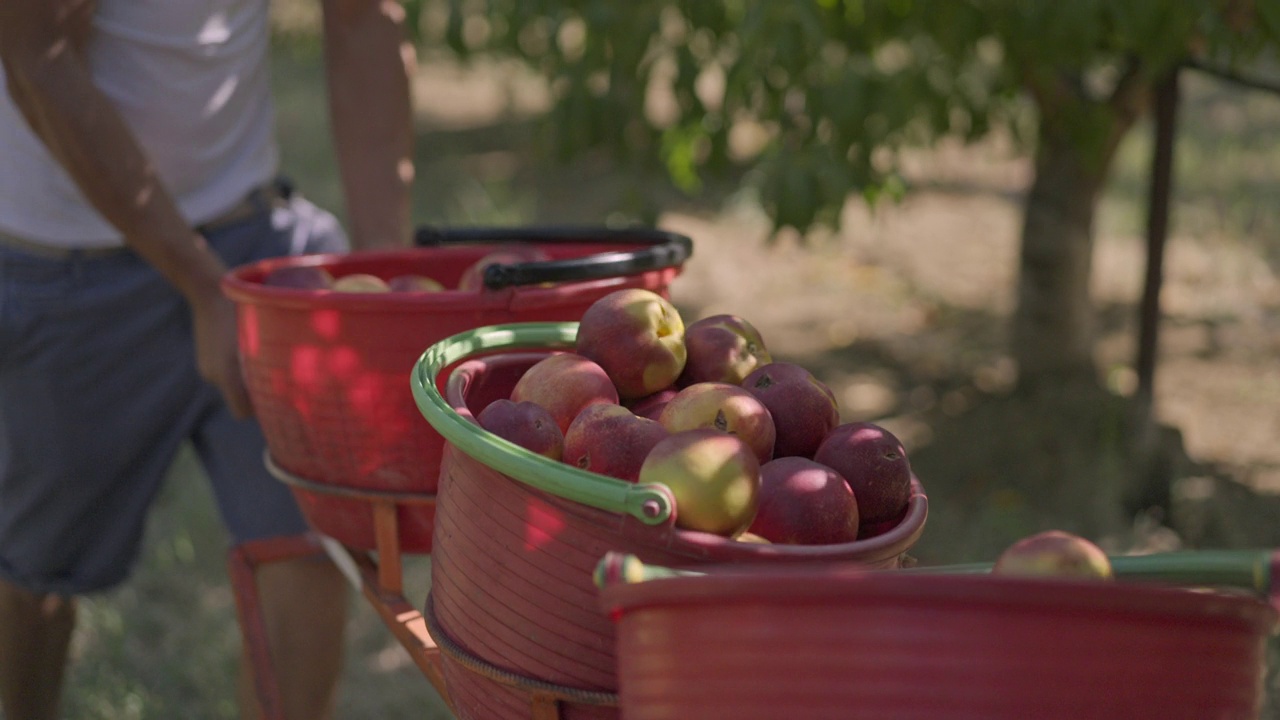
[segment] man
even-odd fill
[[[8,720],[55,718],[75,615],[75,596],[110,588],[125,580],[138,552],[147,508],[180,444],[190,439],[203,460],[233,543],[300,533],[306,528],[287,491],[261,468],[262,441],[238,368],[235,307],[220,293],[219,280],[230,266],[289,251],[291,235],[306,235],[307,207],[285,201],[272,183],[277,170],[267,68],[269,33],[267,0],[0,0],[0,377],[0,706]],[[324,0],[325,57],[332,119],[354,250],[407,245],[412,141],[408,78],[413,59],[403,42],[401,8],[392,0]],[[312,720],[332,714],[348,588],[332,565],[312,557],[263,565],[256,578],[287,717]],[[241,701],[246,718],[258,715],[247,677],[242,677]],[[304,239],[298,250],[333,249],[333,235]]]

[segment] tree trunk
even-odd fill
[[[1021,243],[1018,301],[1013,324],[1013,355],[1017,363],[1020,389],[1031,390],[1079,379],[1097,380],[1093,358],[1093,311],[1089,291],[1092,260],[1094,215],[1109,154],[1102,146],[1092,155],[1077,141],[1042,124],[1036,159],[1036,175],[1027,197]]]

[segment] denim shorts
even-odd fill
[[[131,251],[51,259],[0,245],[0,577],[32,591],[77,594],[109,589],[127,579],[140,552],[148,511],[183,442],[190,441],[210,480],[221,517],[234,543],[304,532],[307,527],[288,489],[266,472],[263,462],[264,439],[256,421],[234,419],[215,388],[197,375],[189,309],[183,298],[152,268]],[[208,242],[230,268],[273,255],[345,251],[346,239],[333,217],[296,195],[287,205],[209,232]]]

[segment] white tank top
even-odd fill
[[[195,225],[213,219],[237,204],[250,190],[273,177],[278,161],[267,64],[269,39],[268,0],[100,0],[86,57],[95,83],[112,100],[142,146],[188,221]],[[105,247],[121,244],[120,234],[89,205],[73,182],[31,130],[11,100],[0,71],[0,220],[0,230],[29,240],[62,247]]]

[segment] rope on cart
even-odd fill
[[[617,693],[585,690],[559,685],[527,677],[505,670],[471,654],[456,643],[440,629],[434,610],[432,598],[428,592],[424,615],[428,631],[442,652],[467,669],[502,684],[520,689],[552,696],[558,699],[576,703],[601,706],[618,706],[619,700]]]
[[[282,483],[314,493],[363,500],[388,500],[400,504],[435,504],[437,496],[433,493],[410,492],[368,489],[326,484],[303,478],[285,470],[274,461],[268,452],[264,452],[264,463],[270,474]]]

